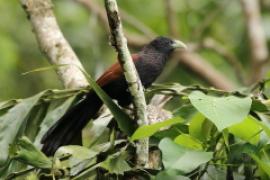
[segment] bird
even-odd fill
[[[74,105],[53,125],[49,129],[44,135],[41,140],[42,150],[46,155],[53,156],[57,149],[62,146],[71,144],[75,138],[81,135],[81,132],[88,122],[95,117],[102,106],[103,102],[93,90],[89,90],[83,99],[80,100]],[[162,72],[172,53],[177,49],[186,49],[186,45],[181,41],[162,36],[159,36],[154,39],[144,46],[141,51],[136,54],[132,54],[132,58],[138,74],[144,88],[148,88],[157,78]],[[123,71],[119,63],[115,63],[99,77],[96,82],[111,98],[116,100],[121,107],[126,107],[132,103],[132,97],[128,90],[128,86],[124,76]]]

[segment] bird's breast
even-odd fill
[[[135,63],[136,68],[143,85],[146,88],[150,86],[157,78],[161,73],[165,64],[163,64],[163,61],[156,59],[152,59],[154,60],[141,60],[141,62],[139,62],[139,61]]]

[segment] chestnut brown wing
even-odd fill
[[[113,81],[114,81],[121,77],[123,73],[122,69],[119,63],[118,62],[114,64],[99,77],[97,81],[96,81],[98,85],[102,87]],[[138,54],[134,54],[133,53],[132,58],[134,62],[138,60],[139,60],[139,56]]]

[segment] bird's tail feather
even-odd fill
[[[60,146],[67,145],[71,144],[74,140],[74,139],[80,135],[83,128],[88,122],[88,121],[96,115],[102,105],[102,101],[99,99],[95,93],[89,93],[86,98],[87,99],[82,100],[75,105],[65,113],[63,117],[54,124],[46,133],[43,137],[41,141],[43,145],[42,150],[46,155],[53,155],[55,152]]]

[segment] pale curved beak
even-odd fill
[[[186,44],[181,41],[177,40],[173,40],[173,44],[172,45],[173,49],[183,49],[183,50],[187,49],[187,48]]]

